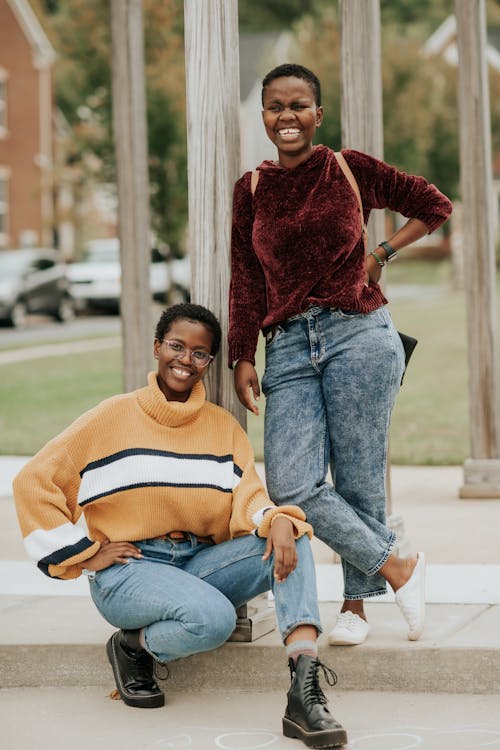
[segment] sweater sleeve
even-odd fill
[[[92,541],[87,537],[85,528],[77,524],[81,511],[77,502],[77,498],[80,476],[60,438],[55,438],[27,463],[15,478],[13,484],[16,508],[27,554],[36,562],[41,571],[50,577],[65,579],[77,578],[80,574],[83,562],[94,555],[100,547],[99,542]]]
[[[233,502],[230,523],[230,534],[231,538],[253,533],[259,536],[267,538],[274,518],[279,515],[288,518],[294,526],[295,539],[307,534],[311,538],[313,534],[312,526],[307,523],[305,513],[298,505],[275,506],[269,498],[256,471],[252,449],[246,434],[240,426],[235,424],[234,453],[235,473],[241,478],[233,491]]]
[[[400,213],[407,218],[415,218],[427,225],[429,233],[434,231],[448,219],[452,211],[452,205],[449,199],[423,177],[407,174],[384,162],[364,153],[353,150],[343,150],[342,152],[358,183],[365,211],[365,221],[371,208],[386,208]]]
[[[233,197],[233,209],[231,243],[231,279],[229,301],[229,367],[236,359],[245,359],[255,364],[255,355],[260,327],[266,313],[266,289],[264,273],[252,245],[253,214],[252,205],[252,197],[250,185],[251,173],[247,172],[236,184]]]

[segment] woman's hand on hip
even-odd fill
[[[260,391],[259,380],[254,365],[250,362],[246,360],[240,360],[236,365],[234,371],[234,383],[236,392],[239,400],[247,409],[257,415],[259,414],[259,409],[255,403],[260,397]]]
[[[365,285],[368,286],[372,283],[378,283],[380,279],[382,270],[382,266],[379,265],[374,257],[370,253],[366,258],[366,272]]]
[[[127,564],[130,558],[141,559],[143,556],[140,549],[130,542],[114,542],[104,541],[97,553],[92,557],[82,563],[82,567],[92,571],[99,571],[109,567],[114,564]]]
[[[292,521],[287,518],[280,516],[274,519],[268,535],[265,553],[262,560],[267,560],[274,550],[274,578],[279,583],[285,581],[287,577],[295,568],[297,564],[297,554],[294,533],[294,527]]]

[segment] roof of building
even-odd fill
[[[15,16],[33,51],[33,58],[35,67],[40,68],[48,67],[52,65],[56,58],[56,53],[44,31],[36,15],[27,0],[6,0]]]

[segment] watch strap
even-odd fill
[[[397,258],[397,252],[387,241],[383,241],[378,244],[385,250],[386,254],[386,262],[389,263]]]

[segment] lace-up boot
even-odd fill
[[[154,661],[150,654],[141,647],[139,639],[139,630],[120,630],[113,634],[106,645],[107,655],[112,667],[117,688],[124,703],[130,706],[142,708],[153,708],[163,706],[165,702],[165,696],[158,686],[153,675]]]
[[[335,672],[318,660],[306,654],[301,654],[298,658],[296,665],[291,658],[289,664],[292,682],[288,694],[288,701],[283,722],[283,733],[285,737],[301,739],[307,747],[318,748],[327,748],[340,746],[347,743],[347,734],[343,727],[333,718],[327,707],[327,700],[319,684],[319,677],[318,672],[321,667],[326,681],[330,686],[335,685],[337,680]]]

